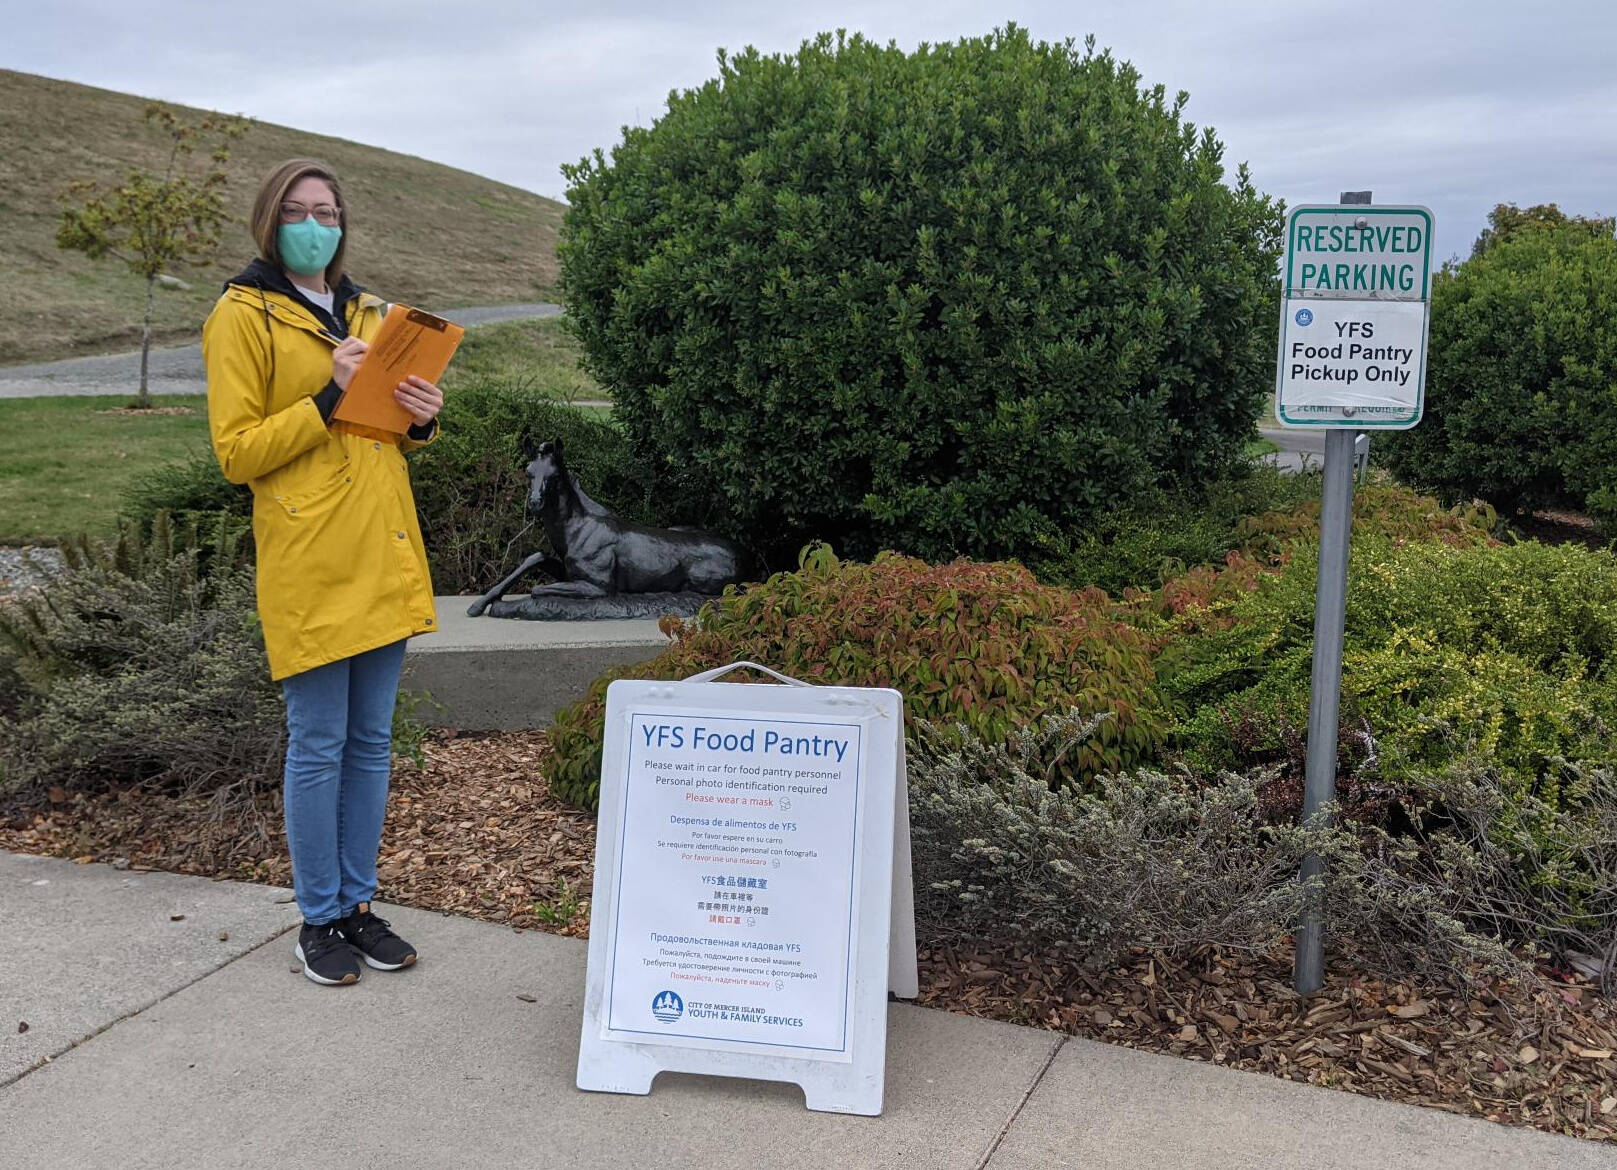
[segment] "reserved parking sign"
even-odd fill
[[[1423,413],[1429,319],[1432,215],[1427,208],[1336,204],[1293,208],[1288,217],[1285,295],[1282,302],[1276,381],[1277,421],[1288,427],[1337,427],[1361,430],[1413,428]]]

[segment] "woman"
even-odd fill
[[[392,718],[406,637],[435,630],[433,594],[403,454],[436,438],[442,392],[420,377],[400,383],[394,395],[415,421],[404,436],[347,425],[331,416],[381,322],[385,306],[343,273],[348,213],[336,175],[316,161],[297,159],[276,166],[259,188],[250,222],[259,257],[227,285],[202,330],[213,448],[228,480],[252,485],[258,605],[272,678],[283,685],[289,737],[284,782],[285,825],[302,923],[296,954],[308,979],[329,986],[355,983],[363,961],[375,970],[398,970],[415,962],[417,953],[370,910],[389,779]]]

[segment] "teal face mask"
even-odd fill
[[[322,225],[311,215],[301,222],[281,224],[278,229],[277,241],[283,265],[297,275],[312,276],[322,273],[332,259],[342,235],[341,227]]]

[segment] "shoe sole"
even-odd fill
[[[412,965],[417,961],[417,956],[413,954],[400,963],[394,964],[386,964],[363,952],[359,952],[360,956],[365,963],[374,969],[386,971],[396,971]]]
[[[299,962],[303,964],[303,972],[306,978],[315,983],[326,986],[352,985],[358,982],[359,977],[358,973],[351,973],[339,980],[328,979],[318,974],[308,965],[300,944],[296,944],[295,949],[295,956]]]

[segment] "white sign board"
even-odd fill
[[[1288,427],[1338,427],[1358,430],[1406,429],[1418,423],[1424,406],[1433,218],[1428,208],[1327,205],[1294,207],[1288,217],[1285,281],[1276,380],[1277,421]]]
[[[887,990],[912,997],[917,993],[901,698],[896,691],[861,688],[737,685],[709,681],[714,672],[683,683],[616,681],[608,690],[587,990],[577,1080],[581,1089],[645,1094],[663,1070],[793,1081],[803,1086],[810,1109],[880,1114],[884,1081]]]

